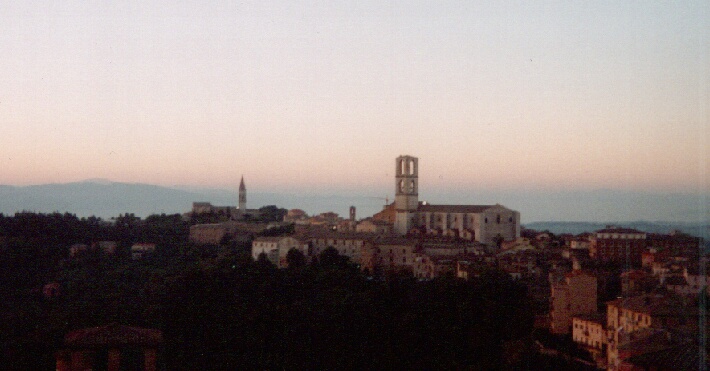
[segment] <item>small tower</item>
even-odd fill
[[[349,217],[351,222],[355,222],[356,220],[356,207],[351,205],[349,213]]]
[[[242,175],[239,188],[239,203],[238,205],[239,213],[243,215],[246,211],[246,189],[243,177]]]
[[[418,206],[418,158],[411,156],[399,156],[396,160],[396,169],[395,176],[396,180],[395,199],[396,218],[394,227],[396,232],[402,235],[407,234],[414,225]]]

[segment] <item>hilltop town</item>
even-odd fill
[[[689,370],[708,364],[705,344],[708,285],[706,240],[678,231],[663,235],[614,225],[576,235],[526,229],[520,223],[520,212],[499,204],[439,205],[420,200],[418,157],[404,155],[395,159],[394,200],[372,217],[358,219],[355,206],[344,219],[332,211],[310,216],[300,209],[285,210],[273,205],[249,209],[246,183],[242,177],[236,206],[216,206],[207,201],[196,201],[184,215],[153,215],[143,219],[127,213],[109,221],[63,214],[19,213],[0,217],[0,261],[2,269],[2,359],[20,369],[117,369],[348,368],[598,369],[617,370]]]
[[[678,369],[674,359],[684,359],[691,370],[700,362],[706,362],[704,354],[688,352],[688,346],[697,349],[704,310],[703,297],[709,293],[705,242],[701,238],[675,231],[668,234],[658,234],[610,225],[603,229],[577,235],[521,230],[519,213],[500,205],[431,205],[418,200],[418,158],[410,156],[399,156],[395,166],[395,201],[370,218],[357,220],[355,207],[351,207],[349,218],[342,218],[331,212],[310,216],[300,209],[289,210],[284,217],[284,223],[295,226],[288,235],[255,237],[250,248],[253,260],[266,259],[279,268],[287,268],[291,255],[297,252],[308,264],[330,247],[359,267],[365,274],[379,276],[401,271],[423,280],[447,276],[463,279],[479,276],[487,269],[498,269],[514,280],[524,283],[533,301],[537,326],[557,336],[569,336],[579,349],[588,353],[587,364],[610,370],[651,367]],[[226,238],[236,238],[249,228],[236,222],[193,225],[190,230],[190,240],[197,244],[214,244]],[[218,213],[221,209],[195,203],[192,214]],[[246,192],[240,187],[240,203]]]

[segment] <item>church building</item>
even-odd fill
[[[260,210],[256,209],[247,209],[246,203],[247,201],[246,188],[243,175],[240,181],[238,196],[238,206],[215,206],[208,202],[193,202],[192,212],[194,215],[205,214],[219,214],[229,216],[230,219],[238,221],[246,219],[250,217],[258,217],[260,214]]]
[[[464,239],[477,241],[489,245],[494,245],[499,240],[516,240],[520,235],[520,216],[519,212],[498,204],[494,205],[434,205],[419,201],[418,194],[418,158],[411,156],[400,156],[396,159],[395,186],[395,208],[396,212],[394,228],[398,234],[421,233],[445,236],[459,237]]]

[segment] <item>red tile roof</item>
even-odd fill
[[[424,204],[420,204],[417,211],[424,212],[434,212],[457,213],[480,213],[494,206],[495,205],[440,205]]]

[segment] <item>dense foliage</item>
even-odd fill
[[[312,264],[306,265],[302,256],[290,253],[292,268],[279,270],[266,261],[252,261],[245,246],[192,246],[186,243],[187,225],[177,216],[152,216],[141,222],[126,215],[114,226],[66,214],[45,215],[25,214],[0,218],[0,285],[2,295],[0,341],[2,364],[22,369],[52,369],[53,352],[60,346],[63,334],[78,328],[115,323],[161,329],[166,337],[160,365],[168,370],[229,369],[530,369],[545,367],[530,349],[532,320],[525,289],[494,270],[470,282],[447,278],[421,282],[404,273],[381,280],[369,278],[329,248]],[[76,242],[88,242],[104,239],[116,239],[124,249],[137,239],[159,243],[156,252],[141,260],[132,261],[125,252],[109,256],[95,250],[69,260],[67,247]],[[60,294],[55,298],[42,297],[41,286],[49,282],[60,283]]]

